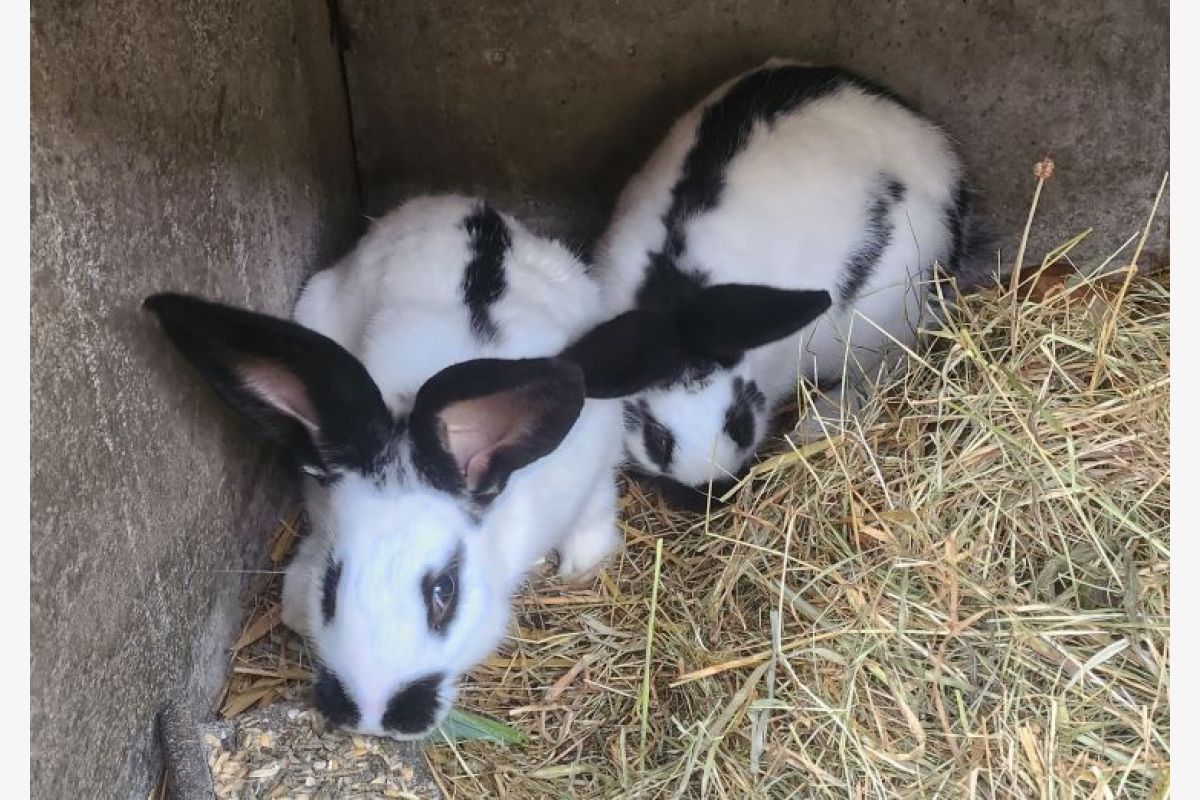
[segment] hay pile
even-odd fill
[[[623,499],[624,552],[589,590],[575,590],[541,578],[515,600],[515,625],[504,650],[475,671],[461,692],[461,706],[512,723],[530,736],[523,749],[475,742],[429,747],[426,757],[445,794],[455,797],[1144,797],[1164,793],[1168,783],[1169,331],[1167,275],[1092,281],[1053,267],[1016,293],[993,291],[967,298],[903,373],[882,389],[849,429],[815,445],[781,446],[755,470],[729,507],[705,518],[672,514],[630,484]],[[273,681],[255,703],[287,692],[307,665],[280,627],[268,628],[237,662],[245,668],[228,695],[234,712],[256,680]]]
[[[478,670],[463,695],[465,706],[506,716],[533,734],[525,752],[473,746],[431,751],[436,770],[463,795],[558,796],[961,796],[1144,796],[1164,778],[1168,760],[1167,670],[1169,530],[1167,287],[1160,280],[1134,280],[1118,305],[1120,286],[1088,285],[1016,307],[996,295],[971,298],[898,382],[885,389],[844,436],[785,452],[762,463],[731,509],[704,519],[669,515],[631,486],[624,510],[627,550],[592,591],[571,592],[542,583],[517,602],[519,628],[505,661]],[[657,569],[655,538],[664,542]]]

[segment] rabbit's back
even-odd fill
[[[361,359],[391,403],[402,403],[429,377],[448,365],[473,359],[542,357],[557,354],[577,335],[600,318],[599,290],[578,258],[559,243],[532,234],[522,224],[479,199],[452,195],[414,198],[375,222],[354,251],[334,266],[315,275],[303,291],[294,314],[297,321],[333,338]]]

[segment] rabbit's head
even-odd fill
[[[723,284],[693,289],[668,301],[631,310],[593,329],[563,354],[585,367],[589,396],[625,397],[625,448],[629,466],[666,488],[668,498],[676,505],[695,505],[710,489],[729,485],[743,470],[765,433],[768,405],[746,357],[747,352],[795,334],[828,310],[832,300],[826,291],[784,290],[761,285]]]

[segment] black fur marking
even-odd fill
[[[647,456],[664,472],[668,471],[672,462],[676,442],[673,433],[650,413],[648,405],[645,400],[639,400],[639,409],[643,422],[643,440]]]
[[[455,403],[503,393],[520,394],[520,405],[529,412],[525,429],[507,445],[496,451],[472,499],[483,505],[502,491],[511,473],[552,452],[569,432],[582,409],[584,401],[584,376],[577,365],[562,359],[526,359],[522,360],[476,359],[447,367],[426,381],[417,394],[408,421],[414,467],[431,486],[445,492],[459,494],[466,490],[466,481],[452,454],[444,448],[441,412]]]
[[[794,111],[809,102],[832,93],[844,85],[843,73],[835,69],[783,66],[756,70],[744,76],[702,113],[694,144],[686,157],[680,179],[672,191],[672,202],[665,219],[668,246],[663,251],[676,258],[685,248],[681,228],[687,220],[718,205],[725,182],[725,172],[732,161],[745,147],[757,123],[772,124],[779,116]]]
[[[632,432],[638,430],[644,423],[645,418],[639,405],[631,401],[627,400],[623,402],[623,417],[624,427],[627,432]]]
[[[739,351],[726,365],[714,360],[693,359],[687,363],[686,367],[673,384],[683,387],[689,393],[697,393],[702,391],[710,385],[718,368],[722,366],[733,367],[739,363],[744,354]]]
[[[349,697],[341,681],[332,673],[321,667],[314,688],[315,705],[331,724],[338,726],[354,726],[360,721],[360,709]]]
[[[422,595],[427,611],[427,624],[431,631],[443,635],[456,616],[461,588],[460,576],[463,549],[461,543],[445,567],[436,573],[426,573],[421,580]],[[434,600],[434,591],[439,584],[449,588],[449,597],[444,599],[444,610],[439,611]]]
[[[675,256],[661,252],[650,255],[650,262],[641,285],[638,289],[635,302],[638,308],[653,310],[667,310],[685,302],[695,295],[707,282],[707,275],[701,272],[683,272],[675,266]]]
[[[950,204],[943,211],[951,235],[950,248],[945,266],[948,273],[952,275],[958,273],[962,265],[965,247],[964,225],[968,209],[968,192],[965,183],[960,180],[953,190]]]
[[[649,256],[650,262],[636,299],[640,307],[663,307],[687,298],[690,292],[703,285],[706,277],[699,274],[685,274],[678,269],[678,260],[686,249],[684,229],[690,219],[717,206],[724,188],[726,172],[731,162],[746,146],[756,125],[771,125],[778,118],[848,86],[888,99],[914,111],[911,106],[884,87],[840,68],[782,65],[758,69],[745,75],[722,96],[703,111],[693,146],[685,158],[680,179],[672,189],[672,202],[663,220],[666,234],[662,248]]]
[[[640,472],[634,472],[637,481],[652,488],[666,501],[669,507],[679,510],[695,513],[702,513],[709,508],[715,510],[727,505],[719,499],[735,485],[742,475],[733,478],[713,479],[710,496],[708,483],[698,486],[690,486],[668,477]],[[748,468],[743,468],[740,472],[744,474]]]
[[[438,673],[414,682],[395,694],[389,701],[382,719],[382,725],[386,729],[404,734],[420,734],[429,729],[435,722],[439,708],[438,688],[444,677]]]
[[[327,567],[323,579],[321,605],[323,617],[327,625],[335,618],[337,595],[343,565],[343,561],[334,561],[331,553],[327,558]]]
[[[149,296],[143,306],[158,317],[167,336],[228,406],[253,421],[266,436],[285,445],[305,470],[327,484],[347,469],[372,476],[383,468],[394,423],[378,388],[361,363],[333,340],[293,322],[179,294],[166,293]]]
[[[400,445],[407,430],[408,420],[406,416],[400,415],[393,420],[391,435],[378,461],[380,467],[373,476],[373,483],[378,488],[383,488],[389,480],[393,481],[397,484],[403,484],[405,477],[405,466],[400,454]]]
[[[739,377],[733,381],[733,399],[725,414],[724,431],[739,448],[744,450],[750,447],[753,441],[756,419],[755,412],[764,410],[766,402],[765,397],[753,380],[746,381]]]
[[[880,186],[867,211],[867,219],[862,241],[848,259],[846,266],[847,277],[839,287],[839,302],[843,307],[853,301],[874,272],[893,235],[893,227],[888,218],[894,206],[903,200],[908,188],[892,176],[881,175],[879,180]]]
[[[961,178],[942,212],[950,235],[949,246],[941,265],[943,273],[953,277],[958,292],[966,294],[978,291],[984,287],[1007,284],[1011,271],[1011,265],[1002,266],[996,262],[996,251],[999,239],[994,223],[981,213],[981,195],[968,183]]]
[[[462,283],[463,300],[470,310],[472,330],[481,342],[493,341],[499,332],[490,314],[490,308],[502,295],[506,288],[504,261],[512,243],[511,233],[500,214],[485,203],[481,203],[472,214],[463,221],[470,240],[471,259],[466,267]]]

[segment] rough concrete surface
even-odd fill
[[[166,788],[172,800],[206,800],[214,795],[214,787],[202,739],[202,732],[189,703],[170,701],[160,713],[158,720],[158,739],[165,767],[164,772]]]
[[[227,667],[227,650],[240,620],[245,567],[256,566],[287,484],[273,479],[273,460],[219,404],[172,351],[139,305],[146,294],[167,289],[191,291],[273,312],[286,312],[302,278],[345,248],[358,220],[349,129],[326,3],[316,0],[271,3],[189,0],[144,4],[37,0],[31,8],[31,296],[31,713],[31,784],[34,797],[145,797],[158,771],[152,731],[156,713],[172,696],[192,705],[203,718]]]
[[[987,196],[987,206],[1007,259],[1013,257],[1034,187],[1032,167],[1047,152],[1057,163],[1057,174],[1045,190],[1030,252],[1033,256],[1090,226],[1097,230],[1079,250],[1085,255],[1107,254],[1143,225],[1168,161],[1168,5],[1166,0],[1108,0],[1086,3],[1058,0],[953,1],[949,0],[652,0],[510,0],[457,4],[420,0],[400,4],[340,0],[351,38],[346,58],[366,211],[377,214],[412,192],[445,189],[487,192],[536,217],[569,216],[558,232],[583,245],[600,229],[619,189],[665,133],[671,121],[721,81],[774,55],[845,66],[891,85],[948,128],[959,142],[973,177]],[[1167,232],[1165,204],[1149,248],[1162,248]]]

